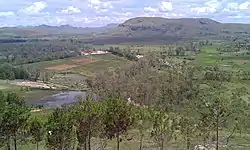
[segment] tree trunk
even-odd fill
[[[187,146],[186,144],[187,148],[186,146],[187,150],[190,150],[190,146],[191,142],[190,142],[189,129],[187,129],[186,138],[186,139],[187,144],[186,142]]]
[[[226,141],[226,145],[228,145],[230,138],[234,135],[236,128],[235,126],[231,134],[227,137]]]
[[[120,150],[120,142],[119,133],[117,133],[117,150]]]
[[[161,141],[161,145],[160,150],[164,150],[164,139],[162,135]]]
[[[16,133],[14,136],[14,150],[17,150],[17,144]]]
[[[37,150],[39,150],[39,142],[36,142],[36,146]]]
[[[12,149],[10,147],[10,138],[11,137],[7,136],[7,145],[6,143],[7,147],[7,150],[8,150]]]
[[[145,135],[141,134],[140,139],[140,150],[142,150],[143,140],[143,136]]]
[[[105,149],[107,144],[106,140],[105,140],[100,137],[99,136],[100,142],[100,150],[104,150]]]
[[[85,143],[78,143],[77,148],[77,150],[87,150],[85,146]]]
[[[85,137],[84,142],[84,150],[87,150],[87,137]]]
[[[216,120],[216,150],[219,150],[219,114],[217,111]]]
[[[91,150],[91,132],[89,132],[88,135],[88,150]]]
[[[87,139],[86,141],[87,137],[86,139],[85,137],[83,142],[78,142],[77,146],[77,150],[87,150]]]

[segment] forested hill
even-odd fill
[[[106,26],[102,27],[94,28],[90,28],[72,27],[68,25],[56,26],[52,26],[42,25],[35,27],[26,27],[4,28],[0,28],[0,37],[34,37],[53,36],[58,37],[74,35],[81,37],[87,41],[85,42],[98,43],[113,43],[136,42],[157,42],[161,41],[168,42],[173,42],[186,40],[199,39],[211,39],[226,40],[237,37],[250,37],[250,25],[248,24],[225,23],[221,23],[210,19],[202,18],[191,18],[173,19],[169,19],[157,17],[138,17],[127,20],[123,23],[119,24],[110,24]]]
[[[221,23],[210,19],[202,18],[196,18],[198,19],[190,18],[174,19],[170,19],[155,17],[139,17],[137,18],[133,18],[128,20],[121,24],[113,31],[109,31],[109,35],[117,38],[117,40],[121,39],[125,39],[125,38],[134,40],[139,39],[142,41],[146,40],[149,41],[157,41],[166,40],[170,41],[183,40],[198,39],[202,38],[209,39],[228,39],[234,37],[250,37],[250,25],[248,24]]]
[[[111,28],[114,28],[118,26],[118,24],[108,24],[108,25],[100,27],[85,27],[87,28],[79,27],[75,27],[68,25],[55,26],[43,25],[35,26],[31,26],[21,27],[23,26],[17,27],[8,27],[0,28],[0,38],[4,38],[8,37],[9,38],[13,38],[36,37],[41,37],[56,36],[60,36],[81,35],[90,37],[94,34],[92,33],[96,33],[96,34],[105,32]]]

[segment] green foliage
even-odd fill
[[[134,108],[135,110],[134,109],[135,117],[135,129],[136,127],[139,131],[140,135],[140,150],[142,150],[143,144],[143,139],[145,136],[145,130],[147,134],[147,131],[150,129],[151,125],[150,117],[150,113],[149,109],[145,108],[136,107]]]
[[[10,146],[9,142],[10,138],[13,138],[14,142],[15,150],[17,149],[17,137],[22,130],[25,126],[28,119],[30,110],[29,109],[25,104],[24,99],[15,93],[11,92],[8,92],[5,97],[4,95],[2,94],[1,104],[2,102],[0,117],[1,115],[0,122],[0,126],[1,136],[5,138],[8,142],[7,144],[7,148],[11,147]]]
[[[128,131],[132,126],[134,122],[133,116],[132,105],[127,104],[126,101],[123,100],[119,98],[111,97],[113,98],[109,98],[106,103],[106,107],[104,119],[104,123],[105,127],[104,130],[105,136],[109,139],[117,138],[117,150],[119,150],[119,148],[120,136]]]
[[[168,142],[174,138],[175,134],[179,127],[178,125],[179,123],[179,119],[178,117],[173,115],[174,114],[168,114],[166,111],[162,110],[153,110],[151,114],[152,123],[153,123],[151,134],[151,135],[155,141],[159,146],[161,150],[164,150],[165,145],[163,144],[167,141]]]
[[[70,112],[71,112],[69,108],[57,108],[51,115],[48,119],[48,121],[46,125],[47,135],[46,147],[49,149],[53,150],[56,149],[72,149],[72,148],[74,145],[74,139],[73,124],[73,120]]]
[[[6,63],[2,64],[0,64],[0,79],[6,80],[7,79],[11,80],[16,79],[27,79],[29,78],[29,74],[27,70],[21,67],[16,67],[10,64]]]
[[[5,44],[1,44],[0,51],[1,56],[3,56],[3,59],[1,60],[0,61],[6,62],[17,65],[22,64],[30,63],[60,59],[79,56],[80,55],[79,48],[84,48],[84,44],[82,43],[73,43],[69,41],[62,41],[57,40],[53,41],[43,41],[33,42],[19,43]]]
[[[131,50],[122,50],[118,47],[112,48],[114,47],[110,47],[109,49],[109,53],[110,51],[111,53],[120,57],[123,57],[129,60],[133,61],[137,61],[139,59],[136,57],[138,54],[138,53],[134,51],[132,53]]]
[[[249,51],[250,49],[249,45],[248,42],[249,44],[249,39],[242,40],[240,39],[233,39],[232,41],[222,44],[217,50],[217,51],[222,52],[240,52],[241,50],[245,50]]]
[[[221,81],[225,81],[230,82],[232,78],[232,73],[228,71],[225,71],[221,69],[217,66],[215,67],[210,67],[206,68],[205,76],[205,80]]]
[[[39,142],[40,142],[44,139],[45,131],[45,126],[44,122],[39,118],[36,117],[32,118],[29,120],[28,127],[28,132],[29,134],[33,139],[37,146],[37,150],[38,150],[39,146]]]
[[[78,148],[79,150],[83,149],[86,150],[88,146],[88,150],[92,149],[91,148],[91,138],[94,137],[99,137],[103,136],[101,135],[103,127],[102,121],[104,110],[105,104],[103,107],[103,103],[97,102],[98,101],[94,101],[89,97],[88,96],[87,100],[78,102],[74,107],[72,111],[72,114],[74,118],[74,123],[76,127],[76,131],[78,142]]]

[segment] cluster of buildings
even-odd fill
[[[102,50],[84,50],[86,51],[82,51],[81,54],[82,55],[95,55],[106,54],[110,53],[110,52]]]

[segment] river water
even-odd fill
[[[39,99],[33,100],[30,102],[28,103],[31,105],[40,105],[52,107],[59,107],[63,105],[64,104],[68,104],[77,102],[77,101],[86,99],[86,92],[78,91],[66,91],[62,92],[63,91],[56,93],[56,94],[44,96],[44,97]]]

